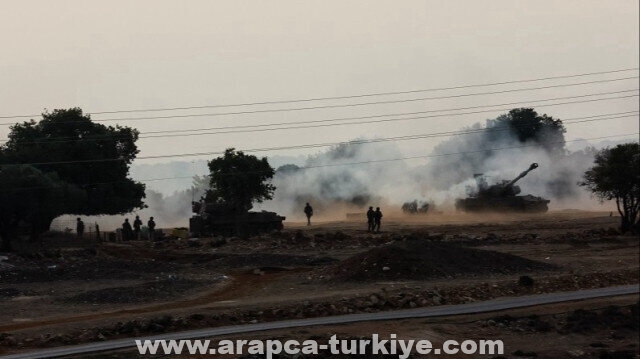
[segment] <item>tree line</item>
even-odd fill
[[[0,147],[0,236],[2,250],[11,250],[11,242],[17,238],[28,238],[35,240],[48,229],[53,219],[64,214],[87,215],[111,215],[128,213],[145,207],[145,184],[129,178],[129,168],[139,152],[136,143],[140,134],[137,129],[125,126],[108,126],[95,122],[78,107],[42,113],[42,119],[22,122],[11,126],[7,142]],[[637,142],[620,145],[600,151],[595,158],[594,167],[585,173],[583,185],[601,200],[615,200],[622,219],[622,231],[637,228],[640,199],[640,150]],[[207,201],[227,204],[239,212],[250,210],[253,203],[271,199],[276,188],[269,183],[275,172],[266,159],[247,155],[230,147],[222,156],[209,161],[210,181],[206,197]],[[561,121],[545,115],[540,116],[532,109],[515,109],[495,120],[509,127],[522,139],[540,140],[540,136],[552,136],[563,139],[564,128]]]

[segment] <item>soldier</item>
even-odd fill
[[[310,219],[313,214],[313,210],[309,203],[306,203],[306,205],[304,209],[304,212],[306,216],[308,221],[307,225],[310,226]]]
[[[150,218],[147,224],[148,228],[149,241],[150,240],[152,241],[155,240],[155,230],[156,224],[154,220],[154,217],[150,217]]]
[[[99,224],[96,221],[95,224],[96,237],[98,241],[101,241],[101,236]]]
[[[380,232],[381,219],[383,216],[381,210],[380,212],[380,207],[376,207],[376,211],[374,213],[374,220],[375,230],[376,232]]]
[[[77,218],[77,222],[76,229],[78,238],[82,238],[83,237],[84,229],[84,224],[81,218]]]
[[[366,213],[368,224],[368,232],[372,232],[374,229],[374,223],[375,213],[372,206],[371,208],[371,205]]]
[[[140,232],[142,224],[142,222],[139,217],[140,216],[136,215],[133,225],[133,231],[135,241],[140,239]]]
[[[123,239],[124,241],[128,241],[132,240],[133,234],[132,228],[130,223],[129,222],[128,218],[126,218],[124,223],[122,225],[122,233]]]

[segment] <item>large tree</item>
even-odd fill
[[[32,166],[23,165],[5,166],[0,170],[0,237],[2,250],[12,250],[12,240],[21,235],[28,235],[35,238],[39,233],[47,230],[52,219],[65,212],[65,208],[76,207],[86,199],[85,193],[77,187],[64,182],[53,172],[45,173]]]
[[[269,164],[265,157],[259,159],[252,155],[246,155],[241,151],[237,151],[233,148],[228,148],[222,157],[215,158],[207,163],[210,170],[210,189],[207,194],[207,200],[211,202],[222,203],[231,207],[238,213],[250,210],[255,202],[261,202],[271,199],[276,188],[268,181],[274,176],[274,170]]]
[[[615,199],[618,211],[621,217],[621,230],[624,232],[630,229],[636,231],[640,206],[640,145],[636,142],[618,145],[614,147],[601,150],[595,157],[595,166],[584,173],[584,182],[580,183],[587,188],[602,201]]]
[[[52,214],[76,214],[89,215],[125,213],[143,207],[144,185],[129,178],[129,167],[139,151],[135,143],[138,138],[138,131],[129,127],[107,126],[95,122],[79,108],[56,110],[44,113],[41,120],[37,122],[33,120],[12,126],[8,141],[0,149],[0,170],[4,170],[12,166],[27,165],[34,167],[46,175],[53,174],[62,182],[79,189],[84,193],[82,201],[63,201],[64,205]],[[50,221],[54,217],[45,219]]]
[[[544,149],[551,154],[560,155],[565,154],[565,143],[564,134],[566,131],[560,119],[555,119],[545,114],[540,115],[532,108],[518,108],[510,110],[507,114],[500,115],[496,119],[487,121],[487,128],[486,135],[491,143],[496,138],[504,136],[500,128],[505,128],[517,138],[520,143],[532,142],[536,145]]]
[[[458,184],[471,178],[477,173],[483,173],[497,169],[500,163],[508,164],[513,162],[513,153],[541,152],[554,160],[562,160],[566,154],[564,134],[565,130],[561,120],[545,114],[540,114],[532,108],[515,108],[492,119],[487,119],[484,125],[478,122],[470,127],[464,128],[464,134],[460,136],[453,136],[441,142],[434,147],[433,156],[426,171],[430,174],[429,185],[440,190],[449,189],[453,184]],[[561,171],[557,171],[548,184],[549,191],[557,197],[569,194],[578,179],[572,178]]]

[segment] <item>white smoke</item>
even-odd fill
[[[487,125],[492,126],[494,120],[487,120],[485,124],[478,123],[462,130],[467,133],[448,138],[436,146],[423,165],[411,166],[402,159],[405,155],[394,142],[361,139],[334,147],[309,157],[302,166],[290,165],[282,166],[276,173],[272,181],[277,188],[273,200],[254,205],[254,210],[265,210],[277,212],[291,220],[304,219],[303,209],[306,202],[313,204],[316,219],[344,219],[347,212],[363,212],[370,206],[382,208],[385,213],[392,211],[399,212],[403,203],[415,200],[427,202],[438,210],[453,210],[455,199],[466,197],[469,188],[475,188],[474,174],[483,173],[490,184],[513,179],[535,162],[540,166],[518,181],[522,195],[530,194],[551,200],[550,209],[572,208],[589,210],[604,209],[587,191],[577,185],[586,170],[592,166],[595,150],[589,147],[574,151],[549,151],[563,141],[556,134],[547,137],[548,141],[522,142],[508,129],[486,129]],[[140,215],[144,222],[153,215],[159,228],[181,227],[188,226],[188,218],[192,216],[191,201],[199,199],[205,189],[201,181],[199,186],[165,195],[148,189],[145,202],[148,208],[123,216],[84,217],[87,225],[97,222],[106,230],[119,228],[126,217],[132,221],[135,214]],[[75,229],[75,217],[68,216],[57,221]]]
[[[314,207],[316,214],[325,213],[330,218],[344,218],[344,211],[362,211],[369,206],[383,206],[397,210],[405,202],[415,200],[424,201],[441,210],[452,210],[456,198],[467,197],[469,188],[475,188],[474,174],[484,173],[489,185],[505,180],[513,179],[535,162],[540,166],[518,181],[522,195],[530,194],[551,200],[550,208],[598,209],[599,205],[578,183],[587,169],[592,166],[595,150],[587,149],[574,152],[563,151],[564,139],[556,133],[539,136],[537,141],[522,142],[507,128],[489,129],[495,122],[488,120],[485,125],[478,123],[463,130],[468,133],[450,138],[438,144],[424,165],[410,168],[405,161],[382,161],[386,159],[396,159],[405,156],[393,142],[370,142],[356,141],[335,147],[309,158],[304,167],[298,170],[289,168],[277,172],[272,182],[277,188],[273,200],[262,204],[256,208],[282,213],[292,219],[302,219],[304,203],[309,201]]]

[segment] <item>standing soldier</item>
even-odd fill
[[[307,224],[309,227],[310,225],[310,219],[313,214],[313,210],[309,203],[306,203],[306,205],[304,209],[304,212],[307,218],[308,223]]]
[[[128,218],[126,218],[124,223],[122,225],[122,231],[123,239],[124,241],[128,241],[132,240],[133,234],[132,228]]]
[[[368,227],[367,231],[371,233],[374,229],[374,223],[375,213],[372,206],[371,208],[371,205],[366,213],[368,223]]]
[[[150,217],[150,218],[147,224],[148,228],[149,241],[150,240],[152,241],[155,240],[155,228],[156,224],[154,221],[154,217]]]
[[[136,215],[133,225],[133,229],[134,237],[135,240],[139,240],[140,238],[140,232],[142,224],[142,222],[139,217],[140,216]]]
[[[81,218],[77,218],[77,222],[76,229],[78,238],[82,238],[83,237],[84,229],[84,224]]]
[[[375,230],[376,232],[380,232],[381,219],[383,216],[379,206],[378,208],[377,206],[374,216]]]

